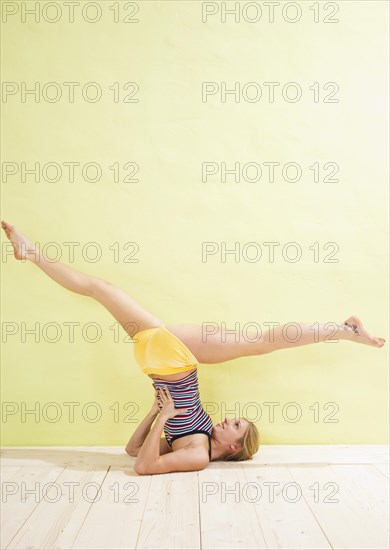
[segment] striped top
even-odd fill
[[[201,404],[198,383],[197,370],[187,376],[177,381],[169,381],[161,379],[153,379],[153,385],[156,390],[166,385],[177,409],[184,408],[188,409],[187,413],[180,414],[167,420],[164,426],[165,437],[169,445],[172,446],[172,442],[177,439],[184,436],[197,433],[203,433],[209,436],[209,455],[211,460],[211,435],[213,427],[212,421],[210,417],[204,410]]]

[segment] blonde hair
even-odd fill
[[[247,420],[249,425],[244,435],[236,442],[241,446],[240,450],[225,457],[223,460],[228,461],[241,461],[250,459],[257,452],[260,445],[260,435],[258,430],[254,423]]]

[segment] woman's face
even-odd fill
[[[243,437],[249,425],[249,422],[243,418],[229,419],[225,418],[224,422],[218,424],[213,427],[213,437],[222,443],[234,444],[239,439]]]

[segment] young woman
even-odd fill
[[[197,373],[197,363],[211,364],[223,362],[245,356],[261,355],[283,349],[311,344],[329,339],[347,340],[381,348],[386,340],[370,336],[357,316],[350,317],[341,325],[332,322],[333,334],[329,335],[329,324],[318,324],[315,331],[312,323],[294,323],[298,329],[299,339],[295,341],[285,338],[284,325],[271,329],[259,338],[256,333],[241,334],[237,343],[235,331],[227,331],[222,337],[220,329],[205,334],[202,325],[183,324],[165,325],[162,320],[148,311],[122,290],[103,279],[87,275],[59,262],[54,262],[44,255],[37,245],[29,240],[14,226],[2,220],[2,227],[13,246],[15,259],[31,261],[55,281],[69,290],[95,299],[109,311],[134,341],[134,353],[136,361],[146,375],[152,378],[155,391],[153,407],[138,427],[126,446],[126,453],[137,457],[134,468],[138,474],[157,474],[171,472],[202,470],[212,460],[245,460],[251,458],[259,449],[259,434],[255,425],[244,418],[230,419],[213,426],[211,419],[202,407],[199,395]],[[165,439],[160,437],[164,429]]]

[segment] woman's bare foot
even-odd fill
[[[351,327],[354,333],[352,339],[357,342],[369,345],[376,347],[381,347],[385,344],[385,339],[381,338],[372,337],[366,330],[363,325],[360,319],[356,316],[350,316],[345,322],[344,320],[344,325]]]
[[[33,243],[26,238],[16,227],[2,220],[1,222],[2,227],[7,237],[10,241],[14,249],[14,255],[17,260],[24,260],[28,259],[28,253],[35,253],[36,249]]]

